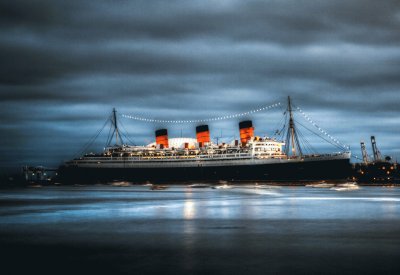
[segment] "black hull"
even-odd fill
[[[216,181],[220,180],[233,181],[304,181],[327,180],[341,180],[346,179],[351,176],[351,166],[348,159],[340,159],[338,160],[314,161],[304,162],[251,165],[201,167],[154,168],[87,168],[67,166],[60,167],[58,181],[65,183],[103,183],[118,180],[122,181],[143,182],[147,181],[154,182],[174,183],[192,181]]]

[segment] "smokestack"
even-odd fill
[[[155,131],[156,141],[156,143],[158,146],[159,144],[161,149],[170,147],[169,146],[168,141],[168,134],[167,129],[160,129]]]
[[[202,125],[196,127],[196,134],[197,140],[199,144],[199,147],[203,147],[205,142],[210,142],[210,136],[209,129],[208,125]]]
[[[240,138],[242,145],[246,145],[249,140],[254,136],[254,128],[252,124],[252,121],[248,120],[250,121],[243,121],[239,123],[240,137]]]

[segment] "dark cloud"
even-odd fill
[[[333,135],[352,147],[357,154],[359,140],[375,134],[386,153],[400,157],[400,145],[396,138],[400,134],[398,129],[400,89],[400,5],[398,1],[355,0],[313,1],[280,0],[276,1],[240,1],[234,0],[176,1],[61,1],[57,0],[25,1],[0,1],[0,116],[0,164],[3,168],[19,166],[25,163],[56,165],[61,161],[70,157],[100,128],[114,106],[122,113],[169,119],[196,119],[240,112],[277,102],[284,102],[287,95],[291,95],[299,106],[310,114]],[[125,119],[124,123],[136,142],[143,143],[152,141],[154,128],[163,126],[130,121]],[[261,133],[272,133],[280,119],[277,110],[252,117]],[[235,137],[237,120],[210,125],[215,134],[221,130],[227,138]],[[171,135],[193,135],[192,126],[170,125]],[[317,145],[322,150],[328,149],[322,144]],[[94,145],[102,148],[102,140]]]

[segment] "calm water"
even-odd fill
[[[192,189],[181,186],[174,186],[162,191],[150,191],[146,186],[119,187],[105,186],[80,186],[31,188],[0,191],[0,233],[2,269],[11,270],[6,274],[21,273],[71,273],[191,274],[400,274],[400,188],[364,187],[359,190],[344,192],[304,187],[285,187],[269,189],[254,189],[249,186],[223,190],[203,189]]]

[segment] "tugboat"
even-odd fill
[[[110,118],[113,128],[111,138],[115,137],[115,145],[110,145],[111,140],[107,141],[109,145],[102,153],[84,155],[66,162],[59,169],[59,181],[66,182],[100,182],[116,180],[138,182],[154,181],[169,182],[206,181],[302,181],[335,180],[348,178],[351,174],[350,158],[352,154],[344,146],[339,148],[339,152],[319,154],[313,149],[309,154],[304,151],[303,144],[309,151],[312,147],[300,131],[297,125],[292,104],[290,97],[288,97],[288,104],[284,114],[285,122],[279,133],[281,139],[256,136],[255,129],[251,120],[246,120],[239,123],[240,140],[234,140],[230,143],[212,143],[208,124],[196,126],[196,139],[190,138],[172,139],[168,137],[168,129],[160,129],[155,132],[155,142],[145,146],[126,145],[123,141],[118,126],[116,110],[114,109]]]

